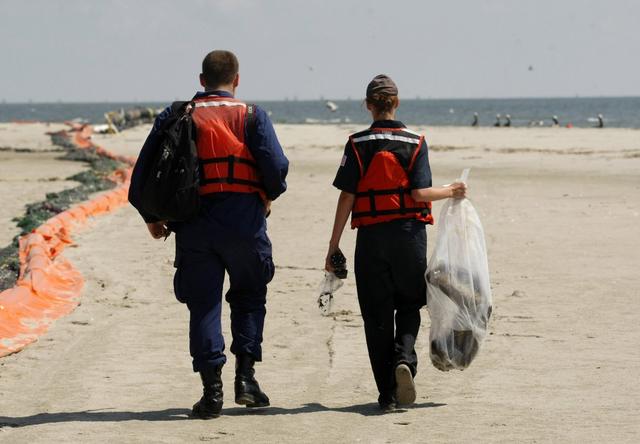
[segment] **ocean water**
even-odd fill
[[[607,98],[596,98],[457,99],[402,99],[397,118],[409,125],[440,125],[467,126],[471,124],[474,112],[478,112],[480,126],[493,126],[497,114],[511,114],[512,126],[550,125],[552,116],[557,115],[562,126],[570,124],[576,127],[589,127],[597,125],[597,114],[603,114],[605,127],[630,128],[640,128],[640,97],[625,97]],[[290,100],[286,101],[259,101],[255,102],[269,112],[272,120],[277,123],[309,123],[318,124],[345,123],[366,124],[370,122],[370,116],[361,100],[334,100],[338,110],[331,111],[324,100],[302,101]],[[94,123],[104,123],[104,114],[109,111],[137,107],[163,108],[168,103],[36,103],[14,104],[0,103],[0,123],[19,120],[62,121],[78,118]]]

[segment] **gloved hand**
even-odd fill
[[[346,265],[346,258],[343,254],[339,248],[329,257],[333,270],[334,274],[340,279],[346,279],[348,272]]]

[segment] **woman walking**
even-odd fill
[[[432,224],[431,201],[452,197],[461,198],[465,196],[466,186],[460,182],[444,187],[433,187],[426,143],[423,136],[406,128],[403,123],[395,119],[395,113],[399,105],[398,91],[394,82],[386,75],[378,75],[369,83],[366,93],[366,105],[372,116],[373,122],[370,128],[350,136],[333,185],[341,190],[325,266],[327,270],[332,271],[331,256],[339,250],[339,242],[348,218],[351,214],[351,228],[358,228],[355,256],[355,270],[358,299],[363,319],[368,352],[379,395],[378,402],[383,411],[393,410],[397,405],[411,405],[416,399],[414,379],[417,369],[417,358],[414,347],[420,324],[420,308],[426,304],[426,290],[424,278],[426,267],[426,224]]]

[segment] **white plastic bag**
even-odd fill
[[[333,293],[343,285],[343,281],[340,279],[332,272],[325,271],[324,277],[319,287],[319,296],[317,302],[321,315],[325,316],[329,316],[331,312],[333,300]]]
[[[488,265],[484,232],[476,210],[468,199],[456,199],[450,198],[444,203],[438,220],[436,245],[429,262],[425,276],[427,283],[427,305],[431,320],[430,339],[430,358],[436,368],[443,371],[466,368],[475,357],[486,334],[492,307]],[[459,181],[466,182],[469,169],[465,169]]]

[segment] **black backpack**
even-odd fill
[[[151,156],[145,167],[141,198],[144,211],[154,216],[160,220],[173,221],[186,221],[196,216],[200,206],[199,187],[200,169],[196,144],[196,130],[191,114],[194,108],[194,102],[174,102],[171,106],[172,113],[167,118],[159,129],[159,143],[155,152]]]

